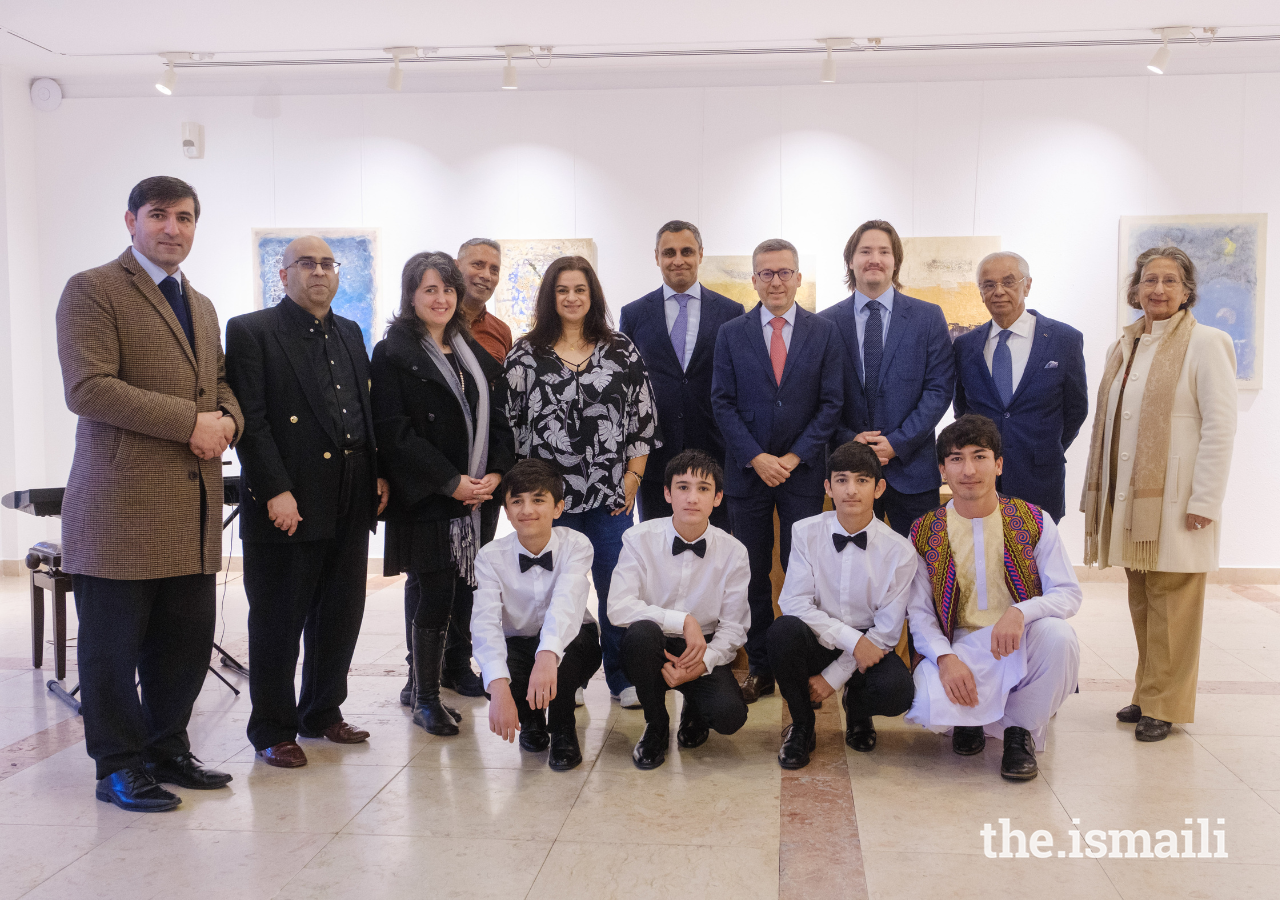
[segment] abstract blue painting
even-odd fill
[[[340,265],[338,290],[331,305],[334,312],[356,322],[361,328],[367,352],[371,353],[375,341],[374,328],[377,311],[378,242],[376,229],[319,228],[315,229],[279,229],[264,228],[253,230],[254,271],[255,275],[255,308],[265,308],[278,304],[285,291],[278,275],[284,250],[292,240],[305,235],[319,236],[327,242]]]
[[[1140,314],[1126,305],[1124,293],[1137,256],[1149,248],[1174,245],[1186,252],[1196,266],[1198,299],[1193,311],[1197,321],[1226,331],[1233,340],[1237,361],[1237,376],[1240,388],[1262,388],[1263,314],[1265,292],[1266,214],[1122,217],[1120,243],[1121,284],[1120,311],[1122,325],[1132,321]]]

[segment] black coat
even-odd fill
[[[467,470],[467,430],[463,409],[437,367],[408,328],[392,324],[385,339],[375,346],[372,359],[373,382],[372,397],[374,428],[378,441],[380,474],[390,482],[391,500],[383,517],[392,522],[443,522],[466,515],[467,507],[442,490]],[[493,387],[490,400],[489,443],[487,473],[505,474],[515,462],[513,432],[503,413],[504,382],[501,367],[477,342],[467,341]],[[465,387],[469,402],[477,400],[477,387],[469,377]]]
[[[294,333],[286,312],[279,305],[229,319],[226,334],[226,375],[245,418],[243,435],[236,448],[242,466],[240,518],[243,541],[291,543],[334,538],[339,509],[339,496],[344,454],[316,379],[308,364],[305,348]],[[372,410],[368,389],[369,363],[359,325],[334,313],[333,320],[350,355],[357,375],[369,444],[369,484],[377,477]],[[267,515],[267,501],[288,490],[294,495],[302,519],[292,537],[274,526]],[[370,527],[376,527],[377,494],[373,491],[368,498]]]

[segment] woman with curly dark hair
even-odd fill
[[[454,260],[445,253],[419,253],[409,259],[402,273],[402,304],[373,353],[371,402],[378,445],[379,473],[389,480],[394,494],[386,512],[384,574],[407,573],[405,604],[411,663],[409,682],[401,698],[414,708],[414,722],[434,735],[456,735],[460,715],[440,703],[441,666],[451,613],[469,617],[469,610],[454,610],[455,599],[474,585],[474,559],[480,543],[479,507],[496,492],[502,477],[514,462],[512,436],[500,397],[490,395],[490,384],[496,379],[501,389],[501,366],[470,336],[462,303],[465,282]]]

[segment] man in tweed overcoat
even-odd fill
[[[78,418],[75,453],[62,507],[63,568],[71,573],[79,613],[78,658],[87,749],[97,764],[97,798],[131,810],[163,812],[181,801],[160,782],[198,789],[223,787],[231,776],[204,768],[192,753],[186,729],[211,656],[215,618],[215,575],[221,567],[222,452],[239,437],[243,417],[225,378],[219,323],[212,302],[194,290],[179,267],[191,249],[200,209],[195,190],[177,178],[153,177],[140,182],[131,192],[125,219],[133,244],[114,261],[71,277],[57,307],[57,340],[67,406]]]

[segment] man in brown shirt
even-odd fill
[[[501,248],[497,241],[485,238],[474,238],[461,245],[456,262],[463,273],[466,289],[463,301],[472,335],[500,364],[513,346],[512,334],[507,324],[485,309],[498,284],[501,262]]]

